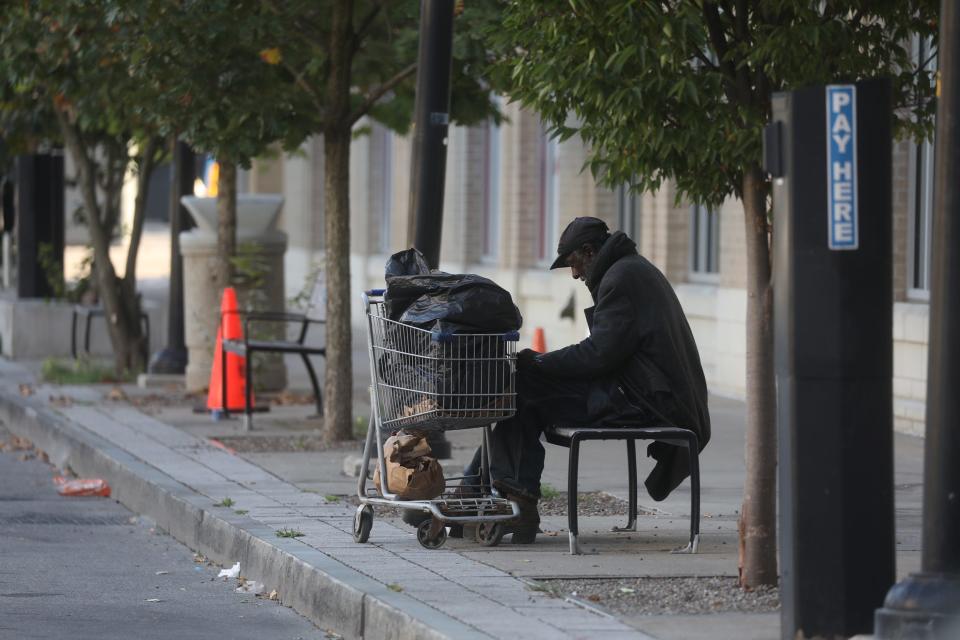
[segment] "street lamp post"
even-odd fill
[[[193,227],[192,221],[180,201],[182,195],[192,195],[194,182],[196,175],[193,153],[187,143],[179,141],[174,143],[171,167],[170,202],[171,250],[169,297],[168,304],[168,333],[167,346],[153,356],[148,367],[149,372],[155,374],[184,374],[187,361],[187,351],[185,345],[183,294],[183,264],[180,249],[179,236],[181,232]]]
[[[888,593],[883,608],[875,613],[875,634],[879,639],[930,640],[960,637],[960,463],[960,395],[956,392],[960,381],[960,298],[956,291],[960,283],[960,161],[960,36],[960,8],[954,0],[942,0],[939,48],[940,78],[935,145],[934,205],[931,270],[929,350],[924,475],[922,554],[921,571],[894,585]]]
[[[421,0],[414,132],[411,171],[410,215],[413,245],[423,253],[431,268],[438,268],[441,242],[446,156],[449,115],[454,10],[455,0]],[[449,458],[451,445],[440,431],[430,433],[428,441],[437,458]]]

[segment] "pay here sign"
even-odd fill
[[[828,242],[830,250],[852,250],[858,248],[857,169],[856,146],[856,87],[852,85],[827,85],[826,90],[827,178],[828,206]]]

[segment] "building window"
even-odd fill
[[[383,129],[382,134],[382,140],[380,158],[380,190],[378,207],[379,227],[379,253],[390,254],[391,226],[392,209],[393,177],[392,171],[393,165],[392,161],[393,147],[393,132]]]
[[[929,140],[913,145],[910,166],[910,189],[908,265],[909,288],[914,297],[924,297],[928,294],[930,283],[930,255],[933,201],[934,159],[934,145]],[[936,70],[938,62],[935,54],[931,55],[931,41],[927,39],[922,40],[918,38],[914,44],[918,64],[929,70]]]
[[[557,241],[557,230],[559,215],[558,147],[557,140],[550,138],[546,132],[541,135],[540,170],[540,208],[538,226],[538,257],[541,262],[552,260],[556,249]]]
[[[500,214],[500,181],[501,137],[500,126],[491,118],[485,127],[484,136],[484,187],[483,210],[483,240],[482,257],[486,260],[494,260],[499,256]]]
[[[913,170],[911,174],[910,233],[909,257],[910,261],[910,288],[919,292],[929,290],[930,278],[930,245],[932,218],[933,192],[933,163],[934,155],[932,142],[924,142],[913,147]]]
[[[719,272],[719,216],[717,211],[702,205],[694,205],[691,209],[690,262],[690,271],[694,279],[714,279]]]
[[[630,191],[629,185],[621,185],[617,190],[618,227],[635,242],[639,243],[639,238],[641,207],[641,195]]]

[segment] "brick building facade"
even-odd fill
[[[534,328],[543,326],[550,349],[582,339],[587,329],[580,310],[590,304],[589,292],[565,270],[549,272],[560,230],[576,215],[594,215],[607,221],[611,228],[624,230],[635,239],[641,252],[661,268],[675,287],[695,333],[711,392],[738,397],[745,393],[745,306],[746,262],[743,207],[732,199],[715,211],[675,203],[675,193],[669,182],[659,192],[636,195],[596,186],[588,170],[582,171],[587,149],[575,138],[560,144],[548,139],[537,116],[509,103],[503,107],[508,121],[499,127],[489,124],[449,130],[441,268],[451,272],[473,272],[492,278],[511,292],[525,317],[522,340],[528,342]],[[897,141],[893,157],[894,253],[894,359],[895,423],[898,430],[922,434],[926,378],[931,158],[929,146]],[[359,290],[383,286],[383,266],[388,255],[407,247],[410,141],[373,124],[369,134],[354,140],[351,159],[351,270],[358,302],[353,315],[358,337],[362,335]],[[312,139],[296,154],[254,167],[250,188],[280,190],[287,197],[281,224],[291,236],[285,271],[290,297],[298,291],[313,266],[322,263],[323,229],[323,175],[322,140]],[[572,297],[575,310],[573,320],[559,315]]]

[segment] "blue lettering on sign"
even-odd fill
[[[857,181],[856,134],[856,87],[852,85],[827,85],[826,90],[826,107],[828,220],[829,248],[833,250],[849,250],[858,249]]]

